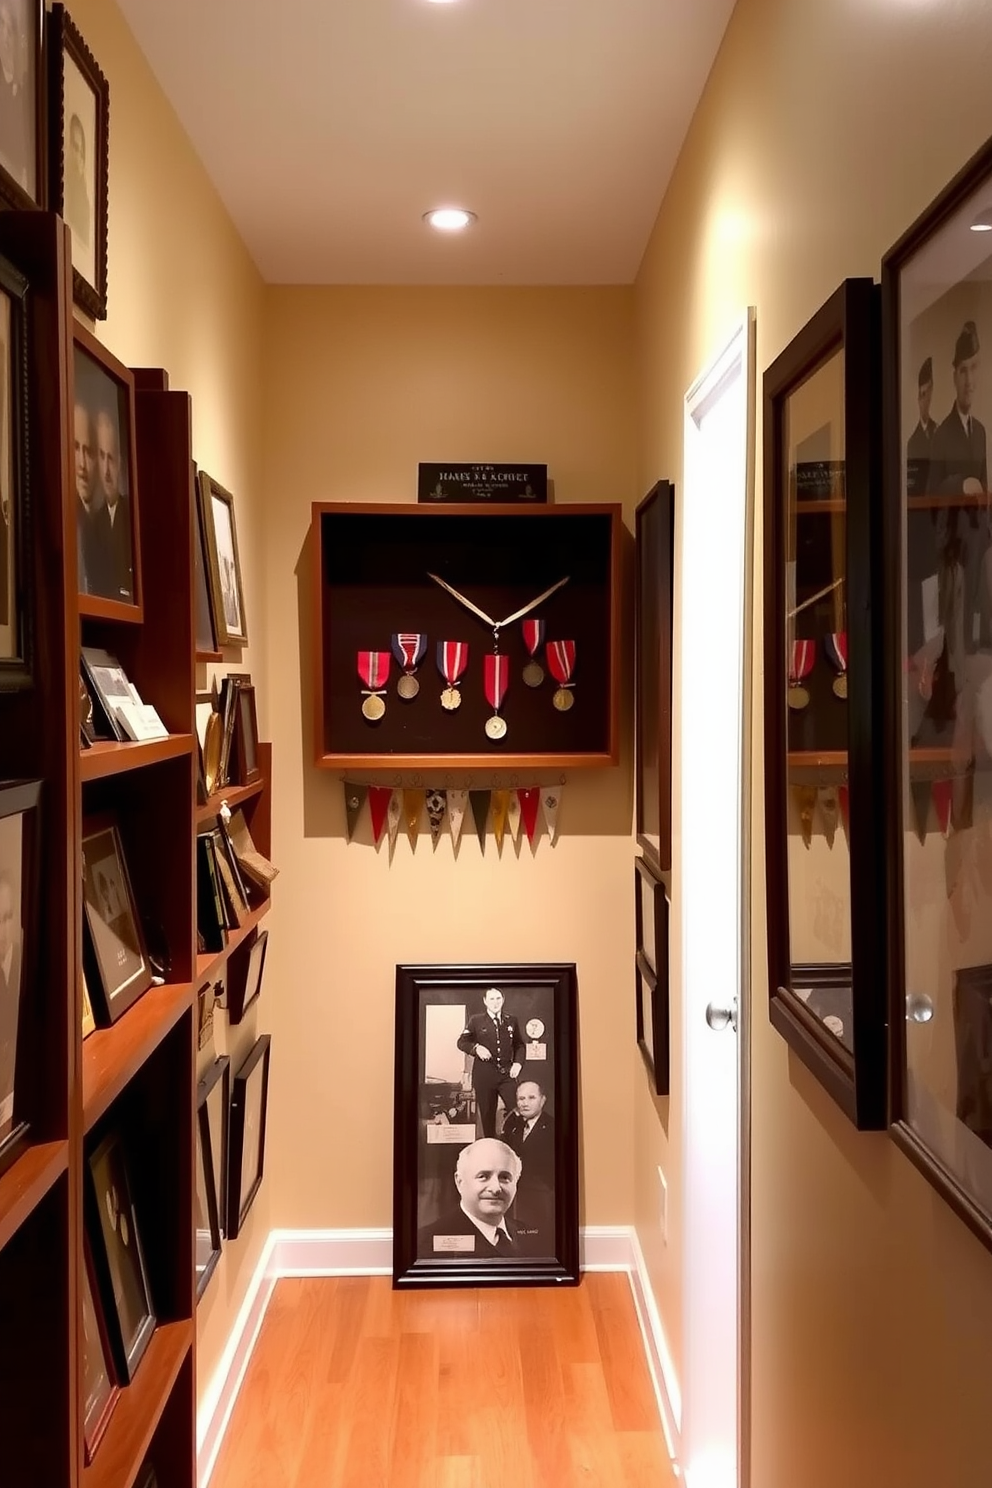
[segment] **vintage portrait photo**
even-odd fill
[[[111,1284],[114,1310],[122,1344],[128,1379],[132,1376],[154,1327],[153,1312],[122,1142],[115,1133],[103,1141],[88,1160],[102,1240],[102,1247]]]
[[[73,448],[76,495],[78,578],[80,593],[130,604],[135,602],[135,556],[130,478],[131,462],[128,393],[77,343],[74,356],[75,396],[73,415]]]
[[[247,642],[247,630],[233,496],[205,472],[199,471],[198,478],[201,517],[205,537],[215,636],[218,645],[241,645]]]
[[[34,0],[0,0],[0,164],[15,183],[34,201],[38,201],[37,160],[37,118],[36,114],[39,13]]]
[[[97,282],[96,252],[97,248],[96,137],[99,102],[90,83],[71,54],[66,52],[63,59],[63,101],[65,137],[63,195],[63,216],[71,231],[73,265],[92,286]]]
[[[84,835],[83,847],[85,919],[99,983],[111,1022],[150,984],[151,974],[148,967],[119,837],[114,825]]]
[[[16,1061],[22,985],[23,898],[22,889],[22,867],[24,860],[24,816],[18,813],[0,817],[0,1143],[10,1133],[14,1124]]]

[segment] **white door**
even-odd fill
[[[680,784],[684,1070],[683,1157],[685,1234],[683,1415],[679,1458],[688,1488],[741,1488],[747,1481],[746,1345],[747,1341],[747,1063],[749,934],[750,631],[753,524],[754,316],[749,310],[723,350],[685,394],[680,626],[681,744]]]

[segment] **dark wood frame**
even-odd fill
[[[671,869],[672,769],[672,663],[675,532],[675,492],[672,483],[662,480],[642,499],[635,512],[635,761],[636,841],[647,857],[663,871]],[[646,762],[653,754],[657,761],[657,819],[648,822],[645,796]],[[644,565],[653,559],[657,582],[646,588]],[[656,698],[656,709],[647,706],[652,695]]]
[[[199,1082],[197,1088],[197,1118],[194,1162],[202,1167],[207,1204],[207,1218],[210,1231],[212,1251],[203,1271],[196,1279],[196,1294],[198,1302],[203,1295],[220,1258],[222,1247],[220,1208],[221,1197],[216,1191],[214,1158],[212,1149],[213,1135],[211,1131],[207,1102],[211,1091],[229,1072],[229,1059],[217,1059]]]
[[[233,728],[236,778],[232,783],[243,786],[252,784],[261,777],[258,749],[258,731],[255,688],[253,684],[243,684],[237,687],[233,705],[236,711]],[[247,709],[247,720],[253,742],[254,767],[249,766],[246,734],[246,720],[242,708]]]
[[[877,287],[868,279],[847,279],[767,369],[764,376],[765,802],[769,1012],[771,1022],[859,1129],[883,1129],[886,1123],[886,1041],[885,956],[879,928],[884,919],[886,870],[882,815],[884,762],[873,742],[879,738],[881,708],[872,679],[879,675],[881,631],[877,612],[881,570],[879,308]],[[854,640],[848,655],[848,752],[844,755],[789,755],[787,741],[785,644],[785,525],[789,493],[784,484],[784,417],[788,395],[840,349],[845,357],[846,543],[847,630]],[[787,835],[789,780],[811,777],[825,784],[843,779],[845,768],[849,787],[853,990],[853,1057],[794,994],[789,933]]]
[[[99,1296],[119,1382],[125,1384],[131,1382],[150,1343],[157,1324],[144,1249],[136,1216],[135,1195],[126,1149],[122,1136],[111,1130],[87,1155],[85,1163],[86,1183],[87,1226]],[[119,1151],[127,1186],[128,1213],[130,1217],[146,1310],[138,1331],[130,1341],[124,1337],[123,1326],[116,1304],[107,1251],[108,1242],[103,1223],[104,1208],[97,1190],[96,1168],[116,1146]]]
[[[635,923],[636,951],[635,955],[636,1039],[657,1095],[670,1094],[670,1007],[669,984],[669,901],[664,883],[656,874],[650,861],[638,856],[635,860]],[[653,896],[654,944],[650,949],[654,959],[654,969],[645,944],[641,892],[642,882],[647,884]],[[649,1045],[645,1036],[644,1019],[644,995],[650,998],[652,1039]]]
[[[889,1032],[889,1130],[894,1141],[983,1244],[992,1250],[992,1216],[948,1169],[907,1120],[906,1023],[911,1015],[911,1000],[907,994],[904,935],[904,834],[913,828],[903,815],[903,804],[902,737],[903,618],[904,594],[901,570],[902,545],[907,504],[902,484],[900,385],[900,274],[918,251],[931,241],[977,189],[992,181],[992,139],[979,150],[890,249],[882,259],[883,515],[884,570],[881,577],[884,627],[881,679],[884,708],[880,752],[885,831],[882,845],[889,864],[886,935]]]
[[[67,53],[92,89],[96,102],[96,138],[93,145],[95,198],[94,211],[96,284],[91,284],[74,264],[73,271],[73,299],[88,314],[98,321],[106,318],[108,281],[109,155],[109,85],[95,58],[63,5],[56,2],[49,16],[47,31],[49,107],[48,120],[49,167],[49,200],[51,208],[63,216],[66,148],[64,101],[64,58]]]
[[[33,36],[28,40],[35,72],[34,147],[36,190],[33,196],[0,165],[0,205],[17,210],[43,208],[48,204],[46,200],[46,77],[43,63],[44,5],[43,0],[28,0],[27,8],[30,14]]]
[[[208,1124],[210,1115],[210,1099],[218,1083],[221,1087],[220,1112],[220,1128],[218,1132],[210,1125],[210,1147],[213,1164],[219,1228],[222,1236],[226,1235],[230,1118],[231,1061],[229,1056],[225,1055],[216,1059],[201,1083],[206,1085],[207,1103],[205,1107]]]
[[[212,615],[217,646],[244,647],[248,642],[247,623],[239,546],[238,542],[234,496],[204,471],[200,470],[197,476],[200,510],[206,544],[210,595],[212,600]],[[228,627],[223,608],[223,598],[212,506],[212,497],[220,499],[229,509],[238,597],[242,627],[240,632],[233,631]]]
[[[127,990],[115,992],[107,988],[91,925],[90,912],[83,891],[83,909],[86,932],[84,936],[84,961],[93,1009],[101,1026],[113,1025],[149,989],[153,980],[140,914],[138,910],[117,819],[112,813],[102,813],[88,818],[84,824],[82,838],[83,879],[85,884],[85,855],[87,843],[97,836],[108,832],[112,833],[123,887],[128,901],[128,907],[136,933],[143,966]]]
[[[81,1403],[85,1459],[87,1465],[92,1462],[120,1396],[120,1388],[114,1379],[111,1347],[99,1292],[94,1272],[89,1238],[84,1234],[84,1253],[81,1271],[81,1287],[89,1293],[97,1328],[97,1343],[100,1349],[108,1386],[108,1396],[95,1420],[85,1417],[85,1398]],[[82,1337],[80,1344],[81,1353],[86,1346]]]
[[[271,1036],[266,1034],[259,1037],[235,1075],[233,1081],[228,1138],[227,1187],[227,1237],[233,1239],[238,1235],[262,1182],[264,1174],[264,1163]],[[246,1092],[248,1083],[261,1061],[262,1068],[261,1114],[258,1141],[258,1164],[246,1194],[241,1192],[241,1173],[243,1154]]]
[[[577,981],[574,963],[494,965],[399,965],[396,969],[396,1016],[394,1072],[393,1211],[393,1287],[558,1284],[579,1281],[578,1202]],[[555,1142],[554,1225],[554,1257],[475,1258],[456,1253],[440,1258],[418,1258],[421,1059],[421,1022],[432,992],[464,989],[469,999],[480,1005],[486,987],[497,986],[507,997],[536,988],[551,995],[555,1022],[552,1031]],[[529,1078],[537,1078],[538,1064]]]
[[[0,819],[22,815],[21,904],[22,927],[18,1022],[14,1072],[14,1100],[11,1129],[0,1139],[0,1175],[11,1167],[31,1138],[31,1128],[36,1118],[38,1064],[43,1055],[46,1036],[38,1003],[36,982],[41,958],[39,953],[42,828],[40,810],[42,781],[11,781],[0,783]]]
[[[0,660],[0,692],[17,690],[34,685],[34,610],[36,599],[33,564],[33,520],[29,459],[31,436],[31,411],[28,390],[29,321],[28,300],[29,280],[11,263],[0,254],[0,289],[8,296],[11,306],[11,329],[9,371],[11,406],[10,430],[13,483],[10,500],[15,512],[13,595],[13,610],[18,626],[19,656]]]
[[[238,952],[230,958],[228,965],[227,1004],[229,1025],[235,1026],[241,1022],[248,1010],[261,994],[268,939],[268,930],[259,930],[248,944],[239,947]],[[257,968],[253,978],[252,967]]]
[[[79,592],[78,607],[80,616],[129,622],[137,625],[144,621],[138,468],[135,381],[132,371],[110,353],[86,327],[74,319],[73,326],[73,350],[83,351],[125,394],[128,446],[128,496],[132,529],[132,569],[134,581],[133,603],[88,593]],[[71,376],[72,400],[76,399],[74,365]]]

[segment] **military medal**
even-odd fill
[[[837,676],[833,679],[832,688],[837,698],[846,699],[848,695],[847,668],[847,640],[846,631],[836,633],[829,633],[826,637],[824,645],[827,655],[837,671]]]
[[[536,655],[544,639],[546,622],[542,619],[527,619],[522,622],[523,637],[530,659],[523,669],[522,678],[526,685],[533,688],[540,686],[544,679],[544,671],[536,659]]]
[[[494,710],[493,715],[486,720],[485,731],[490,740],[498,741],[504,738],[507,732],[506,720],[499,715],[499,709],[507,687],[509,666],[507,657],[498,653],[484,656],[484,682],[486,699]]]
[[[397,684],[397,694],[402,700],[409,701],[416,697],[420,689],[415,673],[426,652],[427,642],[427,634],[402,632],[392,634],[392,651],[403,672]]]
[[[441,695],[441,705],[447,711],[454,711],[460,706],[462,698],[457,685],[467,665],[469,648],[467,643],[452,641],[438,641],[436,655],[438,669],[445,680],[447,684]]]
[[[808,705],[810,698],[808,690],[801,684],[812,670],[815,660],[816,649],[815,642],[810,640],[794,640],[791,647],[791,659],[789,667],[787,701],[790,708],[800,710]]]
[[[382,695],[387,687],[391,661],[391,654],[387,651],[358,651],[357,656],[358,671],[361,681],[365,684],[363,691],[366,695],[362,707],[362,713],[367,720],[374,723],[384,717],[385,705]]]
[[[576,645],[574,640],[550,641],[546,649],[547,662],[552,675],[559,685],[552,699],[555,708],[563,712],[569,710],[574,704],[571,677],[574,669]]]

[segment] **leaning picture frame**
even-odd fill
[[[83,1428],[85,1459],[87,1465],[91,1463],[120,1396],[120,1390],[113,1377],[110,1345],[102,1309],[98,1305],[93,1276],[93,1262],[88,1238],[84,1234],[84,1256],[81,1271],[81,1299],[82,1327],[81,1344]]]
[[[271,1035],[262,1035],[257,1040],[233,1078],[228,1143],[227,1204],[226,1234],[230,1239],[238,1236],[263,1179]]]
[[[571,962],[546,964],[397,966],[394,1084],[393,1203],[393,1282],[395,1286],[573,1284],[579,1278],[576,969]]]
[[[73,300],[95,320],[106,319],[108,283],[109,125],[110,110],[108,82],[64,5],[55,3],[47,21],[48,87],[49,206],[63,218],[72,232]]]
[[[240,945],[228,961],[227,994],[227,1012],[230,1025],[235,1026],[241,1022],[248,1010],[260,996],[268,942],[268,930],[258,930],[248,945]]]
[[[244,646],[248,640],[241,567],[234,507],[234,497],[202,469],[197,475],[201,517],[205,540],[216,643],[220,646]]]
[[[669,908],[665,885],[644,857],[635,858],[635,936],[636,1038],[656,1095],[670,1094],[669,952]]]
[[[77,546],[77,569],[80,616],[139,624],[143,619],[140,549],[140,509],[137,474],[134,377],[131,371],[105,348],[79,321],[73,323],[73,460]]]
[[[152,973],[116,818],[109,813],[88,818],[84,824],[82,844],[84,917],[84,968],[94,1010],[102,1027],[116,1022],[151,985]]]
[[[195,1142],[194,1210],[196,1300],[202,1297],[220,1258],[222,1247],[220,1209],[221,1196],[217,1184],[218,1165],[213,1155],[214,1133],[212,1129],[210,1097],[213,1091],[225,1092],[229,1060],[225,1058],[215,1060],[197,1086],[197,1116]],[[218,1130],[216,1140],[221,1143],[224,1135]]]
[[[43,15],[44,7],[40,0],[7,0],[5,24],[0,37],[0,202],[5,207],[17,209],[44,208],[46,204],[45,142],[46,124],[44,101],[46,92],[42,58]]]
[[[118,1131],[110,1131],[86,1156],[86,1227],[93,1259],[95,1276],[118,1380],[122,1385],[131,1382],[154,1332],[156,1322],[147,1267],[136,1214],[123,1138]]]
[[[0,1173],[10,1167],[28,1142],[35,1109],[37,1063],[43,1040],[33,997],[40,962],[40,806],[42,787],[41,781],[0,781]]]
[[[663,872],[671,868],[672,768],[672,686],[674,525],[675,497],[673,484],[660,480],[637,506],[635,517],[635,672],[636,684],[635,725],[635,788],[637,844]]]
[[[28,280],[0,254],[0,692],[20,690],[33,685],[34,644],[33,514],[27,453],[31,432],[31,415],[28,398]]]

